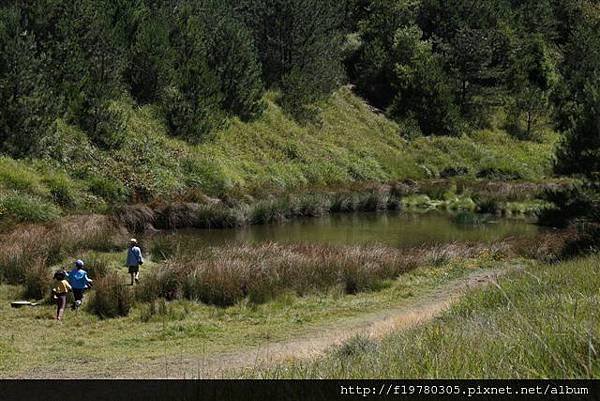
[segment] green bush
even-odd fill
[[[55,220],[62,215],[60,209],[55,205],[36,197],[21,193],[14,192],[0,196],[0,219],[7,218],[19,222],[35,222],[37,223]]]
[[[388,206],[388,202],[390,198],[389,192],[385,191],[378,190],[375,190],[362,194],[359,198],[358,210],[368,212],[386,210]]]
[[[153,262],[158,263],[162,262],[181,253],[179,251],[180,246],[178,242],[172,238],[168,236],[164,235],[160,235],[153,238],[150,245],[149,250],[151,258]]]
[[[197,212],[197,218],[199,223],[197,226],[200,228],[233,228],[243,226],[247,219],[247,209],[244,205],[237,207],[226,207],[222,205],[200,205],[200,206]]]
[[[0,187],[11,190],[27,192],[31,194],[40,195],[44,194],[44,189],[41,184],[39,176],[32,171],[23,163],[4,157],[0,157]]]
[[[161,266],[149,272],[136,288],[135,293],[137,299],[143,302],[150,302],[159,298],[163,298],[170,300],[177,298],[180,292],[181,282],[183,280],[180,272],[168,266]]]
[[[218,196],[224,194],[227,190],[231,189],[231,182],[220,166],[213,160],[204,157],[194,156],[184,158],[181,163],[184,174],[186,185],[191,188],[200,188],[208,194]]]
[[[243,280],[237,275],[233,266],[223,266],[211,265],[201,270],[197,270],[188,275],[185,279],[183,286],[184,296],[188,299],[196,301],[200,301],[207,304],[225,307],[233,305],[245,297],[247,294]]]
[[[111,262],[110,258],[106,255],[102,255],[95,252],[87,254],[84,260],[85,264],[85,269],[91,279],[96,280],[107,276],[111,271]]]
[[[306,217],[318,217],[329,213],[332,206],[332,202],[327,193],[317,193],[315,194],[309,194],[302,196],[297,199],[297,206],[293,212],[293,214]]]
[[[115,179],[107,177],[94,176],[87,180],[88,186],[88,190],[93,194],[101,197],[110,203],[117,204],[125,202],[128,197],[128,191],[122,183]]]
[[[344,213],[356,211],[360,202],[359,194],[354,192],[342,192],[336,193],[333,197],[331,207],[331,212],[335,213],[340,212]]]
[[[284,221],[289,210],[287,203],[287,201],[281,199],[277,200],[271,199],[260,201],[254,204],[250,212],[250,222],[253,224],[265,224]]]
[[[63,174],[53,174],[55,175],[48,176],[43,179],[44,184],[48,187],[53,201],[62,207],[69,208],[76,208],[78,204],[78,198],[77,190],[73,181],[67,176]]]

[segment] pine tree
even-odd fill
[[[48,81],[42,72],[44,65],[42,60],[37,56],[36,42],[34,34],[23,27],[23,15],[17,7],[0,8],[0,151],[6,152],[15,156],[24,156],[35,153],[44,131],[49,125],[57,103],[53,98],[51,89],[47,85]]]
[[[283,104],[293,105],[309,103],[337,88],[343,75],[342,54],[344,3],[334,0],[242,0],[236,9],[239,16],[252,31],[262,66],[264,81],[268,87],[283,88]]]
[[[161,102],[169,128],[174,135],[186,138],[194,142],[203,141],[210,133],[224,124],[225,116],[220,106],[223,100],[218,76],[208,63],[208,55],[207,42],[201,18],[194,11],[194,6],[190,4],[183,4],[176,20],[176,25],[171,33],[171,43],[175,56],[168,87],[163,92]]]

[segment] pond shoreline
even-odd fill
[[[116,220],[130,231],[139,233],[149,231],[189,228],[209,229],[232,228],[273,223],[303,218],[320,217],[327,215],[341,213],[395,211],[421,212],[435,210],[439,211],[483,213],[504,217],[534,217],[552,205],[541,199],[544,192],[556,190],[570,184],[562,181],[541,183],[459,180],[446,179],[417,182],[409,180],[390,184],[373,184],[352,189],[338,190],[319,190],[288,194],[262,199],[221,199],[204,197],[202,202],[176,202],[127,205],[116,210],[113,215]]]
[[[129,238],[133,235],[182,228],[234,228],[329,215],[339,213],[368,212],[380,212],[388,210],[415,211],[436,209],[446,211],[486,212],[501,215],[510,215],[507,205],[535,205],[530,209],[524,206],[523,211],[539,212],[539,203],[536,199],[543,191],[565,185],[559,181],[547,183],[503,182],[462,180],[452,179],[419,182],[405,181],[387,185],[373,185],[338,192],[324,191],[299,194],[288,194],[280,198],[270,198],[247,203],[236,200],[208,200],[204,203],[178,203],[126,206],[112,215],[72,215],[47,224],[23,224],[12,231],[0,234],[0,270],[3,283],[27,285],[27,298],[40,298],[45,295],[49,279],[46,274],[49,268],[63,262],[67,258],[90,251],[122,251]]]

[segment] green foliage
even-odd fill
[[[38,195],[43,194],[44,190],[41,184],[39,176],[24,163],[21,163],[6,157],[2,157],[0,160],[0,186],[5,189],[25,192]]]
[[[208,63],[216,73],[220,84],[220,90],[223,96],[221,104],[224,109],[245,120],[253,119],[263,111],[264,105],[262,98],[264,92],[261,67],[250,30],[233,17],[233,11],[224,5],[222,1],[212,0],[205,0],[203,7],[198,12],[204,20],[206,48]]]
[[[118,204],[124,202],[127,198],[127,191],[120,181],[116,181],[108,177],[95,176],[88,178],[88,190],[93,194],[101,197],[110,203]]]
[[[557,201],[556,208],[543,215],[544,220],[565,226],[575,220],[577,229],[577,236],[571,245],[571,253],[595,251],[598,247],[596,241],[600,219],[598,179],[600,175],[600,86],[600,22],[598,4],[585,1],[570,9],[575,27],[565,38],[565,60],[562,66],[563,77],[554,100],[559,110],[557,118],[560,128],[566,132],[566,138],[558,155],[557,172],[580,175],[586,180],[582,188],[551,194]]]
[[[393,2],[381,0],[375,0],[366,6],[359,2],[354,5],[356,13],[364,18],[357,23],[361,40],[355,55],[351,56],[353,61],[349,66],[349,75],[356,83],[358,91],[377,107],[384,110],[389,106],[396,95],[397,91],[392,83],[396,81],[396,61],[393,53],[396,31],[408,28],[414,20],[418,9],[415,2],[407,1],[397,1]],[[363,7],[369,7],[369,12],[362,12]],[[404,62],[410,62],[410,58]]]
[[[49,118],[56,109],[56,99],[50,99],[50,83],[37,72],[43,67],[44,61],[35,57],[36,42],[33,34],[20,24],[22,20],[21,10],[13,5],[2,5],[0,9],[0,150],[16,156],[22,156],[36,150],[45,128],[49,122]]]
[[[350,25],[358,36],[358,44],[347,56],[346,63],[350,77],[360,93],[374,105],[387,112],[389,116],[419,127],[423,134],[453,135],[466,132],[470,129],[498,126],[493,116],[504,112],[504,123],[518,138],[535,139],[549,125],[554,111],[550,105],[550,99],[563,72],[569,76],[578,75],[575,71],[561,70],[560,65],[571,63],[562,57],[568,29],[577,25],[582,3],[541,1],[506,2],[492,1],[475,3],[466,0],[387,1],[349,1],[349,18],[359,18]],[[586,40],[592,35],[585,33]]]
[[[154,103],[160,100],[162,92],[168,84],[172,66],[170,62],[174,56],[173,52],[170,48],[168,19],[164,11],[153,11],[148,10],[138,26],[130,47],[131,56],[125,73],[125,77],[135,100],[141,104]]]
[[[515,54],[516,59],[513,63],[514,67],[510,81],[511,90],[514,94],[514,101],[510,109],[509,129],[518,137],[526,139],[532,139],[537,128],[540,117],[548,116],[549,100],[549,95],[556,84],[558,77],[554,61],[550,55],[547,46],[540,36],[534,36],[527,41],[522,49]],[[525,127],[522,127],[521,119],[523,114],[525,115]]]
[[[454,103],[454,96],[451,88],[448,84],[448,79],[439,56],[433,54],[431,42],[421,40],[422,32],[415,25],[397,30],[395,34],[394,53],[393,59],[396,63],[395,67],[394,86],[397,92],[390,106],[389,116],[402,119],[415,119],[421,131],[427,135],[456,135],[459,131],[459,118],[458,111]]]
[[[51,203],[30,195],[13,192],[0,195],[0,219],[11,219],[20,222],[46,222],[54,220],[60,216],[61,212],[59,208]]]
[[[342,65],[343,19],[344,14],[342,2],[330,0],[277,0],[273,1],[259,0],[243,0],[237,7],[238,13],[252,32],[262,66],[264,81],[269,88],[283,88],[282,104],[293,116],[300,108],[299,117],[305,117],[306,112],[302,107],[330,93],[339,86],[343,71]]]
[[[112,262],[108,256],[101,254],[97,252],[91,252],[84,256],[85,269],[91,279],[96,280],[107,276],[112,270],[111,268]]]
[[[0,6],[0,151],[15,157],[44,158],[43,162],[0,160],[0,188],[3,198],[17,194],[22,202],[11,201],[13,211],[27,211],[22,199],[40,199],[42,205],[54,205],[56,212],[78,210],[106,211],[108,205],[178,199],[197,202],[205,194],[252,202],[244,197],[264,198],[268,195],[370,181],[375,182],[456,176],[534,180],[547,175],[557,138],[548,127],[556,110],[561,129],[569,133],[565,153],[593,164],[594,152],[583,151],[593,139],[596,98],[593,76],[597,68],[593,6],[548,2],[487,2],[474,5],[464,0],[452,0],[450,7],[438,0],[410,1],[359,0],[346,2],[245,0],[237,4],[213,0],[191,1],[127,2],[46,0]],[[348,75],[359,92],[397,122],[389,122],[345,88],[338,89],[343,77],[342,56]],[[241,216],[224,216],[206,208],[203,223],[222,218],[235,225]],[[257,220],[271,219],[268,206]],[[344,209],[355,200],[346,199],[337,206]],[[520,140],[509,138],[501,129],[506,128]],[[378,209],[375,198],[364,207]],[[25,213],[18,221],[40,217]],[[581,69],[574,60],[585,60]],[[263,87],[273,89],[265,97]],[[199,144],[190,147],[182,139]],[[486,124],[490,129],[472,130]],[[420,135],[437,135],[430,140]],[[305,213],[319,213],[320,207]]]
[[[141,104],[149,103],[162,106],[165,118],[173,134],[198,141],[223,124],[226,113],[247,119],[257,116],[262,110],[261,68],[250,31],[234,18],[232,9],[212,0],[197,2],[185,1],[174,9],[172,4],[140,1],[119,3],[87,0],[75,3],[62,0],[44,0],[20,5],[3,5],[0,9],[0,126],[1,150],[17,156],[45,151],[41,145],[54,121],[59,118],[82,129],[94,144],[104,149],[119,149],[123,144],[126,123],[113,103],[129,94]]]
[[[214,129],[222,126],[224,116],[219,106],[223,98],[220,88],[218,77],[208,64],[208,51],[204,29],[199,15],[195,13],[191,4],[187,4],[181,11],[181,15],[176,22],[176,29],[173,35],[172,45],[175,50],[175,58],[171,84],[164,91],[162,102],[167,123],[173,134],[198,142]]]
[[[299,361],[272,368],[263,374],[261,378],[296,378],[342,377],[355,379],[376,377],[435,378],[562,378],[566,377],[585,379],[598,376],[600,372],[596,362],[595,350],[600,340],[598,333],[600,322],[597,312],[598,256],[558,264],[534,266],[525,272],[513,273],[484,289],[473,290],[439,318],[411,329],[395,332],[376,342],[362,337],[352,338],[323,357],[307,362]]]
[[[47,186],[53,201],[53,202],[62,207],[72,209],[77,207],[79,200],[76,198],[78,197],[77,190],[73,181],[65,174],[60,173],[47,176],[43,179],[44,184]]]
[[[15,160],[5,157],[0,159],[0,193],[41,200],[35,208],[53,206],[54,212],[95,211],[106,212],[108,207],[120,206],[127,202],[140,203],[161,199],[205,203],[206,195],[254,204],[272,195],[278,200],[286,193],[299,193],[327,187],[337,191],[363,182],[390,182],[412,179],[435,178],[458,172],[467,180],[480,176],[497,179],[540,180],[551,172],[557,135],[549,131],[542,131],[542,140],[532,141],[518,140],[499,130],[487,130],[460,137],[419,137],[406,141],[401,134],[407,129],[373,112],[366,103],[345,87],[320,104],[319,124],[299,124],[272,101],[273,95],[264,99],[267,106],[263,116],[251,122],[234,121],[229,127],[217,133],[212,141],[195,146],[170,138],[156,108],[151,106],[138,108],[127,102],[113,105],[124,118],[127,141],[119,149],[99,150],[85,140],[81,131],[61,121],[56,122],[55,140],[46,147],[51,151],[56,150],[61,163],[48,157],[38,161]],[[206,206],[202,218],[196,213],[192,219],[203,226],[218,224],[233,226],[246,219],[248,210],[241,208],[235,214]],[[378,209],[384,199],[375,199],[378,194],[368,202],[362,197],[331,200],[339,210]],[[318,213],[322,206],[308,202],[307,213]],[[31,215],[27,213],[17,221],[27,221]]]

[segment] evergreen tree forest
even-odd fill
[[[59,120],[80,128],[96,147],[109,150],[121,147],[126,137],[111,102],[117,100],[155,107],[172,136],[194,143],[202,143],[234,117],[249,122],[263,113],[265,91],[276,91],[279,105],[293,118],[310,124],[318,110],[318,102],[342,86],[351,84],[354,91],[389,118],[405,125],[413,136],[456,136],[489,126],[501,115],[503,127],[518,139],[536,140],[540,127],[551,126],[565,136],[557,168],[558,172],[590,175],[600,169],[600,4],[593,0],[247,0],[229,1],[205,0],[22,0],[3,2],[0,8],[0,151],[13,158],[34,157],[43,152],[51,127]]]

